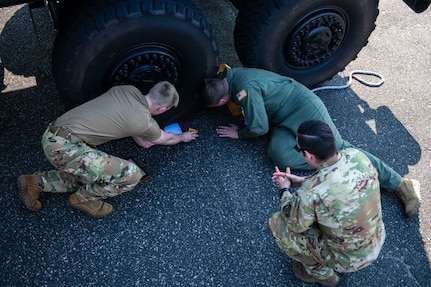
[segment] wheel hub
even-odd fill
[[[295,67],[311,67],[316,66],[324,62],[334,54],[340,46],[343,41],[346,31],[346,22],[340,13],[324,11],[320,11],[317,13],[313,13],[301,20],[287,39],[284,50],[285,58],[288,64]]]
[[[117,58],[108,70],[106,80],[105,82],[107,86],[126,85],[124,84],[134,85],[144,93],[147,93],[152,86],[157,82],[166,80],[176,86],[180,81],[180,59],[176,52],[163,46],[155,44],[146,44],[130,49]]]

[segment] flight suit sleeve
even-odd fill
[[[238,130],[238,135],[240,139],[256,138],[265,134],[269,132],[269,122],[265,108],[265,104],[263,98],[262,93],[260,90],[253,88],[242,89],[236,96],[236,99],[239,103],[243,110],[245,126]]]

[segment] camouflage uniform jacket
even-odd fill
[[[368,159],[363,153],[356,149],[349,148],[339,152],[339,158],[337,162],[329,167],[325,165],[304,181],[295,193],[285,192],[281,199],[281,216],[286,228],[285,232],[302,233],[309,234],[311,230],[319,230],[319,240],[325,241],[323,255],[329,262],[329,266],[341,272],[352,272],[366,266],[376,259],[382,247],[385,237],[385,231],[382,218],[379,183],[377,179],[378,174]]]

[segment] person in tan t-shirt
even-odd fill
[[[71,206],[93,217],[99,218],[110,215],[113,209],[112,205],[101,200],[133,189],[140,181],[144,173],[134,162],[113,156],[94,148],[106,142],[131,136],[139,146],[146,148],[156,145],[170,145],[195,140],[199,135],[195,132],[185,132],[181,134],[170,133],[163,131],[152,117],[163,113],[178,105],[179,96],[174,86],[167,81],[157,83],[145,96],[136,87],[128,85],[113,87],[102,95],[75,108],[68,111],[59,117],[47,128],[42,137],[42,145],[46,157],[56,169],[19,176],[18,181],[19,195],[25,206],[32,211],[39,211],[42,206],[39,198],[40,192],[63,193],[68,192],[72,193],[69,199]]]

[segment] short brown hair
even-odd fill
[[[169,108],[173,107],[177,107],[179,102],[179,95],[176,89],[172,84],[167,81],[162,81],[157,83],[152,87],[148,93],[148,95],[154,105],[167,107]]]
[[[213,106],[217,104],[220,100],[221,99],[227,95],[229,90],[227,84],[224,79],[210,78],[204,80],[204,84],[201,89],[201,92],[200,92],[203,103],[207,105],[208,106]]]

